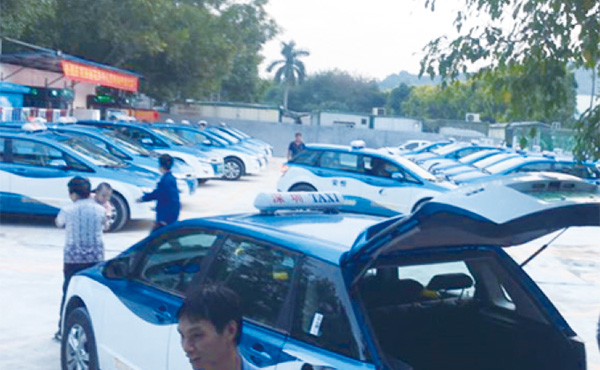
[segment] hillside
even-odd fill
[[[410,86],[417,86],[435,84],[440,84],[440,78],[436,77],[433,81],[429,76],[424,76],[420,78],[416,75],[405,71],[402,71],[396,74],[392,74],[388,76],[383,80],[378,85],[381,90],[390,90],[398,86],[402,83],[404,83]],[[584,95],[590,95],[592,88],[592,74],[590,70],[583,69],[579,69],[575,71],[575,76],[577,83],[577,94]],[[596,83],[596,92],[597,94],[600,90],[598,86],[600,82],[599,78]]]

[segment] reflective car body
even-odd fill
[[[402,213],[409,213],[417,206],[436,195],[454,188],[453,184],[435,177],[406,158],[389,154],[383,150],[330,145],[308,144],[303,152],[285,164],[285,170],[277,184],[278,191],[337,191],[361,204],[374,205]]]
[[[235,137],[242,141],[242,142],[262,149],[268,160],[272,157],[273,150],[272,146],[268,143],[262,140],[255,138],[240,130],[236,128],[229,126],[211,126],[210,128],[217,132],[226,133]]]
[[[204,129],[210,132],[217,137],[227,142],[232,145],[240,146],[260,156],[261,161],[265,161],[260,165],[265,165],[268,160],[272,155],[272,151],[263,145],[243,139],[242,139],[228,130],[226,130],[222,127],[213,126],[209,126]]]
[[[63,365],[82,353],[103,369],[190,369],[177,332],[176,314],[188,286],[206,283],[224,284],[239,293],[245,312],[240,351],[249,362],[263,369],[460,369],[566,369],[585,368],[585,347],[541,290],[503,248],[528,242],[541,236],[570,226],[600,226],[600,200],[597,187],[570,176],[549,174],[521,176],[485,187],[467,187],[438,196],[407,217],[384,218],[336,211],[332,204],[340,201],[338,193],[289,193],[261,194],[256,203],[262,213],[213,217],[181,221],[159,230],[111,260],[76,274],[69,284],[63,318],[65,324],[62,346]],[[498,199],[506,199],[506,207],[494,207]],[[79,347],[82,332],[88,342]],[[316,204],[322,211],[310,209]]]
[[[136,199],[154,188],[160,176],[154,172],[124,162],[113,156],[107,154],[91,144],[69,136],[47,131],[37,132],[25,132],[18,130],[0,130],[0,152],[2,156],[0,163],[0,208],[3,213],[28,214],[53,216],[57,214],[60,208],[71,203],[66,185],[73,176],[81,176],[89,178],[93,189],[101,182],[108,182],[113,189],[113,196],[110,200],[114,210],[111,221],[111,230],[119,230],[131,219],[154,219],[154,213],[149,204],[136,203]]]
[[[50,126],[51,130],[75,136],[87,141],[122,160],[156,173],[160,175],[158,167],[158,160],[159,154],[148,150],[140,145],[117,134],[111,130],[98,128],[90,126],[68,125]],[[194,169],[182,160],[176,159],[171,170],[177,181],[180,194],[184,199],[194,194],[197,188],[198,184]]]
[[[174,133],[198,147],[206,149],[217,149],[224,159],[225,168],[224,169],[224,178],[231,180],[238,180],[242,175],[251,174],[258,174],[265,168],[266,162],[266,157],[261,158],[258,154],[248,149],[238,145],[232,145],[214,136],[210,131],[187,125],[159,124],[152,124],[156,129]]]
[[[199,182],[204,182],[210,179],[223,177],[224,165],[223,158],[218,155],[211,155],[204,152],[199,149],[188,146],[183,142],[179,141],[175,138],[166,136],[153,130],[151,126],[147,124],[126,122],[98,121],[93,121],[79,120],[79,124],[105,128],[110,129],[150,150],[160,153],[168,154],[175,158],[179,158],[192,167]]]

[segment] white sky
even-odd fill
[[[425,0],[270,0],[266,8],[283,31],[273,40],[266,45],[262,52],[266,59],[261,68],[261,74],[266,77],[265,67],[272,61],[281,59],[281,42],[294,40],[298,48],[309,51],[310,55],[302,59],[309,74],[326,70],[338,69],[360,76],[382,80],[389,75],[403,70],[415,74],[419,71],[419,62],[423,54],[422,49],[431,40],[439,36],[455,34],[452,23],[455,18],[460,0],[437,0],[435,13],[424,8]]]

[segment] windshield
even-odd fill
[[[176,145],[180,146],[184,145],[189,146],[194,145],[194,143],[178,135],[172,131],[167,129],[159,128],[152,128],[152,131],[165,140],[169,141]]]
[[[403,157],[398,156],[394,156],[394,159],[409,171],[426,180],[435,181],[436,177],[432,174],[415,163]]]
[[[75,151],[82,157],[97,166],[108,167],[125,167],[127,164],[115,156],[108,153],[89,142],[80,139],[75,137],[63,137],[65,138],[58,141]]]
[[[515,166],[525,162],[524,158],[520,157],[513,157],[515,158],[508,159],[494,165],[487,167],[486,170],[487,171],[492,174],[495,174],[503,172]]]
[[[103,132],[103,134],[109,137],[115,141],[119,145],[126,150],[133,153],[143,156],[155,156],[152,152],[146,149],[130,139],[116,132],[109,130]]]
[[[482,169],[506,159],[511,157],[515,155],[513,154],[507,154],[501,153],[503,154],[499,154],[493,155],[484,159],[482,159],[472,164],[476,167]]]
[[[493,150],[481,150],[465,156],[459,159],[459,162],[464,163],[468,163],[474,161],[483,157],[489,156],[490,154],[496,152]]]
[[[220,130],[218,132],[212,131],[214,134],[215,135],[223,139],[232,144],[236,144],[240,142],[241,141],[237,138],[227,133]]]
[[[452,152],[465,146],[465,145],[456,143],[458,144],[456,144],[446,145],[432,150],[432,152],[441,155],[447,154]]]

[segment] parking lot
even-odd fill
[[[52,337],[57,328],[58,311],[61,295],[62,273],[62,250],[65,231],[55,228],[51,219],[20,218],[4,218],[0,224],[0,309],[0,369],[31,369],[52,370],[60,368],[59,345]],[[552,243],[550,247],[528,265],[526,270],[549,296],[572,327],[586,343],[589,369],[600,369],[600,356],[595,339],[598,316],[600,312],[600,228],[581,228],[569,230]],[[273,158],[265,172],[256,176],[245,177],[235,182],[211,181],[199,187],[192,200],[183,205],[181,219],[211,215],[254,211],[253,203],[256,193],[263,191],[275,191],[283,158]],[[138,222],[126,226],[121,232],[105,234],[106,257],[111,258],[149,233],[150,222]],[[523,261],[538,248],[553,237],[548,236],[526,246],[508,252],[518,261]]]

